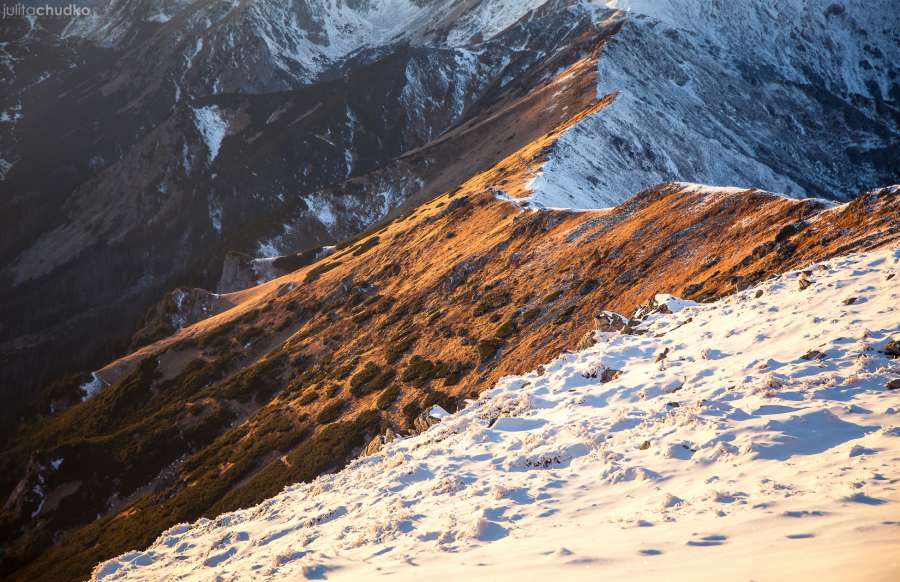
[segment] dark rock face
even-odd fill
[[[474,52],[463,35],[481,9],[476,2],[453,17],[442,7],[426,27],[409,29],[404,40],[390,39],[303,64],[267,52],[260,39],[273,34],[283,50],[303,31],[270,29],[289,16],[313,39],[313,52],[327,50],[326,28],[333,28],[316,2],[260,3],[260,14],[242,5],[227,15],[221,2],[182,3],[147,0],[117,3],[105,14],[107,28],[80,22],[65,38],[55,29],[0,22],[18,61],[0,103],[9,112],[22,105],[14,124],[0,124],[0,141],[12,165],[4,165],[0,194],[0,372],[5,420],[28,412],[37,388],[64,373],[95,368],[124,350],[148,309],[176,286],[236,291],[287,271],[290,261],[238,270],[231,250],[259,261],[303,252],[352,236],[397,210],[422,189],[423,181],[407,169],[425,166],[423,159],[408,160],[387,174],[373,171],[438,138],[465,118],[474,118],[511,94],[517,79],[525,79],[554,49],[573,44],[569,34],[592,27],[586,14],[548,9],[521,23],[513,14],[500,29],[486,31]],[[199,15],[221,26],[198,29]],[[371,10],[368,2],[359,2],[354,9]],[[245,53],[232,53],[241,38]],[[164,22],[153,20],[158,13],[172,18]],[[420,2],[423,19],[429,2]],[[365,37],[365,30],[345,33]]]
[[[584,172],[591,191],[629,195],[641,186],[672,178],[719,181],[758,179],[799,193],[847,196],[852,188],[896,177],[897,86],[894,44],[865,52],[854,44],[897,40],[890,28],[867,31],[856,2],[798,32],[799,18],[770,23],[771,13],[761,1],[717,6],[693,35],[677,21],[656,23],[652,15],[588,15],[581,3],[568,0],[524,0],[499,6],[492,0],[412,0],[403,14],[382,14],[383,2],[354,0],[337,10],[322,0],[236,2],[164,0],[126,0],[97,4],[98,18],[74,22],[0,21],[0,72],[0,395],[5,402],[0,422],[30,413],[37,388],[67,372],[90,370],[123,351],[149,308],[177,286],[233,291],[285,270],[253,261],[307,252],[359,233],[405,206],[459,185],[463,163],[446,173],[442,165],[481,149],[480,164],[515,150],[497,119],[503,108],[610,36],[604,49],[602,93],[618,93],[614,106],[574,127],[556,147],[544,181]],[[779,253],[790,256],[793,227],[777,234]],[[877,0],[862,16],[893,14],[889,1]],[[230,251],[250,256],[249,270],[225,261]],[[706,157],[722,145],[736,167]],[[756,42],[760,22],[778,42]],[[865,57],[868,67],[855,58],[838,71],[833,64],[848,55]],[[685,134],[715,136],[717,147]],[[636,108],[656,114],[632,116]]]
[[[129,347],[129,351],[133,351],[158,339],[169,336],[186,326],[213,316],[231,307],[231,303],[220,295],[202,289],[192,288],[177,288],[165,296],[163,300],[148,312],[142,326],[134,336]]]

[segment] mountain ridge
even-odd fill
[[[801,294],[817,279],[811,265],[859,253],[887,253],[900,243],[900,178],[892,162],[898,147],[897,27],[874,28],[897,18],[889,3],[790,1],[781,13],[760,0],[738,3],[465,0],[451,5],[433,0],[394,0],[379,7],[404,8],[386,32],[371,31],[383,18],[368,0],[235,1],[113,0],[85,22],[1,21],[0,31],[24,35],[0,45],[0,139],[5,163],[0,164],[0,256],[0,387],[7,421],[0,437],[0,572],[14,580],[81,580],[106,559],[149,545],[172,526],[261,504],[289,486],[333,473],[396,438],[427,433],[438,418],[462,411],[499,383],[596,346],[596,330],[644,337],[664,311],[715,309],[750,290],[796,283]],[[135,552],[106,565],[128,574],[148,555]],[[502,520],[483,514],[475,533],[489,535]],[[283,36],[257,28],[266,9]],[[601,385],[616,381],[618,368],[595,371]]]
[[[28,450],[41,450],[30,464],[42,468],[58,457],[83,459],[52,472],[37,470],[18,485],[19,492],[40,475],[48,490],[88,478],[95,484],[64,496],[41,520],[32,537],[72,519],[74,507],[90,508],[120,488],[123,501],[114,512],[64,537],[61,544],[15,576],[63,576],[51,563],[90,566],[106,553],[150,543],[156,533],[176,521],[195,518],[200,507],[209,516],[259,501],[291,482],[310,479],[340,459],[344,462],[387,426],[401,432],[412,430],[417,413],[435,401],[450,410],[503,375],[530,368],[579,343],[599,310],[629,311],[658,291],[708,300],[757,283],[772,274],[825,257],[898,243],[897,188],[872,193],[833,209],[815,201],[797,201],[752,191],[700,190],[673,185],[648,190],[620,208],[596,213],[523,210],[484,191],[484,177],[472,179],[476,193],[439,197],[416,212],[346,246],[311,266],[237,295],[235,308],[185,328],[177,335],[150,345],[98,373],[108,386],[86,402],[62,414],[6,452],[3,465],[21,467]],[[449,256],[439,249],[459,240],[480,245],[442,268],[410,261]],[[41,497],[27,496],[18,500],[25,517],[42,505]],[[120,467],[115,459],[141,458],[142,469]],[[150,479],[151,488],[134,499],[128,493],[145,479]],[[161,446],[166,441],[156,462],[135,452]],[[130,479],[110,489],[112,475],[128,475]],[[121,458],[125,438],[139,448]],[[171,422],[180,427],[178,441],[171,442]],[[75,437],[70,423],[80,424],[83,437]],[[167,430],[151,429],[159,421]]]

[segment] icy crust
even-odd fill
[[[167,530],[148,550],[131,552],[97,566],[93,580],[181,580],[297,578],[368,579],[387,574],[403,580],[450,574],[456,579],[595,579],[602,575],[696,580],[745,578],[786,579],[805,573],[821,579],[875,579],[889,569],[900,545],[900,470],[900,392],[886,387],[900,377],[900,362],[884,352],[900,334],[900,249],[837,258],[803,272],[790,273],[718,302],[700,305],[660,294],[635,335],[597,332],[595,347],[563,355],[532,373],[506,378],[461,411],[447,416],[424,434],[390,443],[379,454],[354,461],[341,472],[292,487],[255,507]],[[812,282],[801,292],[799,279]]]
[[[693,0],[609,0],[608,7],[622,9],[623,27],[605,47],[599,61],[598,95],[616,95],[611,105],[569,129],[559,140],[532,186],[534,206],[582,209],[613,206],[638,191],[658,183],[676,180],[742,187],[756,187],[800,197],[846,198],[866,188],[894,180],[875,169],[872,161],[900,138],[898,123],[879,113],[878,101],[896,104],[894,87],[900,61],[900,14],[891,0],[862,1],[790,0],[775,4],[762,0],[703,2]],[[598,12],[598,18],[610,18],[608,13]]]

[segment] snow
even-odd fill
[[[147,21],[156,23],[163,24],[171,20],[172,16],[164,13],[163,12],[159,12],[147,18]]]
[[[92,373],[89,381],[81,385],[80,388],[84,394],[81,401],[85,401],[93,397],[109,385],[99,377],[96,373]]]
[[[181,164],[186,176],[190,176],[193,165],[193,157],[190,151],[189,145],[185,142],[186,143],[182,143],[181,160]]]
[[[272,261],[283,254],[277,246],[275,240],[259,241],[256,252],[257,256],[268,261]]]
[[[228,124],[222,116],[221,111],[217,106],[207,106],[199,108],[192,108],[194,115],[195,125],[198,131],[202,136],[207,148],[209,162],[212,163],[217,156],[228,129]]]
[[[5,181],[7,175],[9,171],[10,171],[14,164],[0,157],[0,181]]]
[[[45,504],[46,500],[45,492],[44,491],[40,484],[35,484],[32,489],[32,493],[40,499],[39,503],[35,510],[31,512],[31,518],[34,518],[40,514]]]
[[[317,194],[317,195],[308,196],[303,198],[308,210],[323,226],[329,232],[334,228],[337,223],[337,218],[334,207],[333,202],[322,196]]]
[[[472,580],[609,579],[719,580],[728,579],[890,579],[900,547],[900,472],[900,400],[885,384],[900,375],[900,363],[881,351],[900,333],[900,285],[887,275],[900,272],[900,249],[840,257],[810,269],[811,287],[799,292],[797,271],[714,303],[698,305],[668,296],[656,297],[675,313],[649,315],[636,335],[594,332],[598,343],[585,351],[564,354],[532,373],[507,378],[421,435],[391,442],[378,454],[356,460],[340,472],[295,485],[253,508],[170,528],[148,550],[130,552],[96,567],[93,580],[326,578],[330,580],[451,578]],[[824,359],[803,358],[812,348],[825,354]],[[606,383],[604,370],[623,372]]]
[[[448,38],[448,43],[453,46],[457,46],[469,43],[475,34],[481,34],[484,39],[489,39],[511,26],[525,14],[547,3],[547,0],[490,0],[476,3],[474,9],[465,14],[454,23],[454,28]]]
[[[839,16],[828,16],[832,0],[788,0],[775,7],[762,0],[711,3],[688,0],[610,0],[606,5],[627,10],[623,27],[604,48],[598,67],[598,96],[615,95],[613,103],[564,132],[533,185],[535,204],[547,207],[598,208],[613,206],[643,188],[674,180],[763,189],[792,195],[845,199],[865,187],[878,186],[885,179],[846,151],[846,143],[863,144],[863,149],[874,152],[898,141],[900,128],[870,105],[853,105],[852,95],[886,99],[900,60],[900,14],[891,0],[841,2],[846,10]],[[845,123],[841,109],[862,123]],[[600,12],[595,20],[609,19],[609,13]]]
[[[217,233],[222,233],[222,226],[223,210],[220,202],[211,196],[208,202],[208,213],[210,220],[210,224]]]
[[[450,413],[448,413],[445,409],[438,405],[434,405],[428,412],[428,416],[439,420],[443,420],[444,418],[448,417]]]

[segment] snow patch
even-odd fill
[[[0,181],[5,181],[7,175],[9,171],[10,171],[14,164],[0,157]]]
[[[320,195],[313,195],[302,198],[307,206],[309,212],[329,231],[335,227],[337,223],[337,217],[334,206],[332,201]]]
[[[80,386],[83,393],[82,401],[85,401],[93,397],[109,385],[95,373],[91,373],[91,379]]]
[[[220,108],[216,106],[207,106],[200,108],[192,108],[194,115],[195,125],[198,131],[202,136],[207,148],[209,162],[212,163],[218,155],[222,143],[227,133],[228,125],[226,121],[222,116]]]

